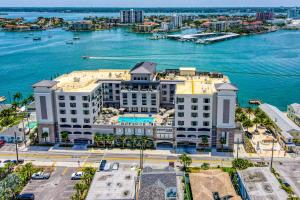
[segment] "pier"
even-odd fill
[[[239,34],[233,33],[229,33],[231,34],[228,34],[220,36],[213,37],[204,39],[199,39],[195,42],[198,43],[207,44],[217,42],[226,40],[231,39],[238,37],[239,37]]]
[[[171,35],[167,35],[166,38],[170,39],[174,39],[180,41],[192,41],[196,43],[203,44],[207,44],[222,41],[239,37],[239,34],[233,33],[219,33],[213,32],[215,33],[206,33],[188,34],[181,34]]]

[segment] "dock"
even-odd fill
[[[214,32],[212,33],[205,33],[187,34],[180,34],[170,35],[166,35],[166,38],[181,41],[191,41],[200,44],[208,44],[221,41],[232,39],[240,36],[239,34],[233,33]]]
[[[197,43],[207,44],[221,41],[232,39],[240,36],[239,35],[239,34],[234,33],[231,33],[227,34],[220,36],[213,37],[204,39],[200,39],[195,42]]]

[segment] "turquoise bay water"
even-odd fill
[[[232,40],[209,45],[203,45],[167,40],[147,40],[148,35],[130,33],[125,29],[118,29],[84,33],[80,33],[80,40],[69,46],[65,42],[73,39],[73,33],[57,29],[33,33],[34,36],[41,36],[43,40],[34,42],[32,38],[23,38],[30,33],[0,32],[0,95],[6,95],[19,91],[25,94],[32,93],[31,85],[42,79],[49,79],[56,75],[78,70],[105,68],[130,68],[136,63],[142,61],[152,61],[158,63],[158,69],[175,68],[182,66],[194,66],[201,71],[215,71],[222,72],[229,76],[232,82],[239,87],[239,102],[246,106],[249,99],[256,98],[275,105],[284,111],[289,103],[300,102],[300,31],[279,31],[274,33],[242,37]],[[81,56],[94,56],[94,59],[82,59]]]

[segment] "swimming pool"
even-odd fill
[[[118,118],[118,122],[121,123],[153,123],[154,119],[153,117],[124,117],[122,116]]]

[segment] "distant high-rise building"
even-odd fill
[[[182,26],[182,16],[181,15],[173,14],[171,18],[171,22],[172,28],[181,28]]]
[[[143,23],[144,19],[144,11],[142,10],[135,10],[132,9],[128,10],[121,10],[120,13],[120,17],[121,23],[130,24],[139,23]]]
[[[273,17],[273,12],[257,12],[256,15],[256,20],[261,21],[271,20]]]
[[[297,7],[290,9],[288,12],[288,18],[293,19],[300,19],[300,8],[295,8]]]

